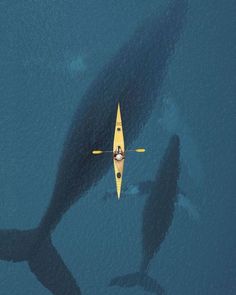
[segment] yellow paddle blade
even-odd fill
[[[143,148],[139,148],[134,150],[139,153],[145,152],[145,149]]]
[[[91,152],[93,153],[91,154],[98,155],[103,153],[103,151],[99,150],[95,150]]]

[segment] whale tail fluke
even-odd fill
[[[32,248],[37,240],[38,234],[38,229],[34,230],[23,231],[17,230],[0,230],[0,260],[3,260],[15,262],[27,261],[31,270],[40,282],[55,295],[80,295],[81,293],[79,287],[77,286],[76,281],[58,253],[52,244],[50,238],[44,240],[40,245],[40,247],[32,252]]]
[[[137,273],[133,273],[122,276],[116,277],[111,280],[109,286],[119,286],[124,288],[128,288],[138,286],[142,287],[145,291],[158,295],[162,295],[166,294],[165,290],[161,287],[157,281],[149,276],[145,273],[135,272]]]
[[[3,260],[17,262],[28,260],[28,256],[30,251],[32,248],[35,241],[37,237],[37,230],[17,230],[13,229],[11,230],[0,230],[0,259]]]

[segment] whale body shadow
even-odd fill
[[[51,234],[67,210],[81,197],[88,191],[91,186],[97,183],[108,170],[111,164],[110,158],[104,155],[98,159],[90,153],[96,148],[111,149],[113,137],[117,103],[120,102],[127,146],[129,146],[138,135],[146,123],[157,99],[159,99],[160,89],[167,70],[168,61],[174,52],[175,45],[179,38],[182,29],[187,7],[187,0],[173,0],[165,13],[158,18],[155,14],[142,24],[130,39],[118,52],[104,68],[85,93],[72,121],[59,163],[55,185],[50,203],[37,229],[22,231],[14,229],[12,230],[0,230],[0,259],[16,262],[27,261],[31,270],[42,284],[54,294],[59,295],[77,295],[81,293],[76,281],[51,243]]]

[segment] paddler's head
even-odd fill
[[[123,160],[123,155],[119,153],[115,155],[115,158],[118,162],[119,161]]]

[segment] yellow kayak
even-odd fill
[[[120,105],[118,104],[116,121],[115,128],[113,146],[113,159],[115,176],[116,184],[117,194],[118,200],[120,197],[124,167],[124,151],[125,153],[124,138],[122,124],[121,114],[120,109]],[[119,155],[122,154],[122,157]]]
[[[119,102],[118,104],[115,128],[113,146],[113,150],[106,151],[102,150],[93,150],[92,153],[94,155],[100,155],[106,153],[112,153],[113,155],[113,160],[115,177],[117,194],[118,199],[120,199],[123,175],[124,165],[125,153],[128,152],[134,152],[141,153],[145,152],[145,148],[138,148],[131,150],[126,150],[125,152],[124,137],[123,132],[122,121]]]

